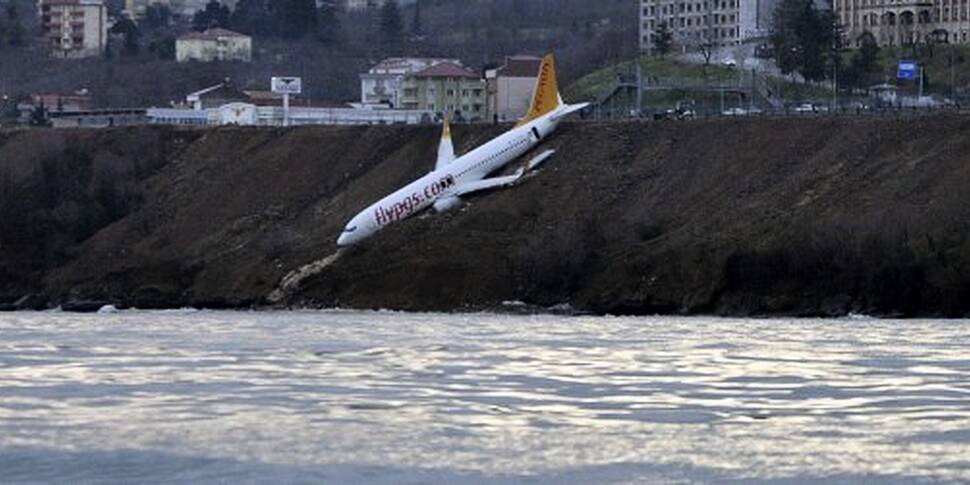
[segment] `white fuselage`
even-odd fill
[[[554,131],[561,117],[559,109],[519,127],[514,128],[468,153],[414,181],[363,210],[350,221],[338,240],[338,245],[350,245],[366,238],[387,225],[404,219],[429,207],[442,198],[452,197],[452,191],[463,184],[480,180],[528,152]]]

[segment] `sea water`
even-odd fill
[[[54,312],[0,314],[0,483],[709,483],[879,483],[970,482],[970,322],[948,320],[641,318],[325,311],[264,312],[124,311],[110,314],[83,315]]]

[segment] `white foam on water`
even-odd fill
[[[304,265],[297,269],[292,271],[283,277],[277,288],[267,296],[267,300],[272,303],[279,303],[300,289],[300,287],[304,281],[323,272],[328,267],[338,260],[343,252],[342,247],[332,254]]]

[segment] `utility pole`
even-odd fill
[[[920,65],[919,80],[919,85],[918,100],[921,100],[923,96],[924,82],[924,67]]]
[[[950,98],[951,102],[955,102],[955,88],[954,69],[953,52],[954,50],[953,43],[950,43],[949,55],[950,85]]]
[[[640,62],[640,58],[638,57],[635,62],[636,62],[636,80],[637,84],[636,99],[636,117],[639,118],[642,111],[642,67]]]
[[[284,93],[283,98],[283,127],[289,127],[289,93]]]
[[[838,64],[837,59],[833,64],[833,74],[832,105],[831,112],[835,114],[838,104]]]

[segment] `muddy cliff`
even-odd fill
[[[670,313],[837,315],[853,312],[883,315],[967,316],[970,309],[970,117],[942,116],[919,118],[728,119],[679,123],[566,123],[546,145],[559,153],[519,186],[470,197],[458,211],[407,220],[346,251],[285,296],[283,305],[416,310],[471,310],[496,308],[511,300],[542,308],[565,304],[578,311],[631,314]],[[336,252],[335,241],[346,221],[370,203],[429,170],[434,164],[438,127],[375,126],[371,127],[317,127],[286,130],[243,128],[195,129],[144,127],[90,131],[25,130],[0,133],[0,308],[92,307],[105,303],[142,308],[263,306],[288,273]],[[500,132],[501,126],[455,126],[457,151],[467,151]]]

